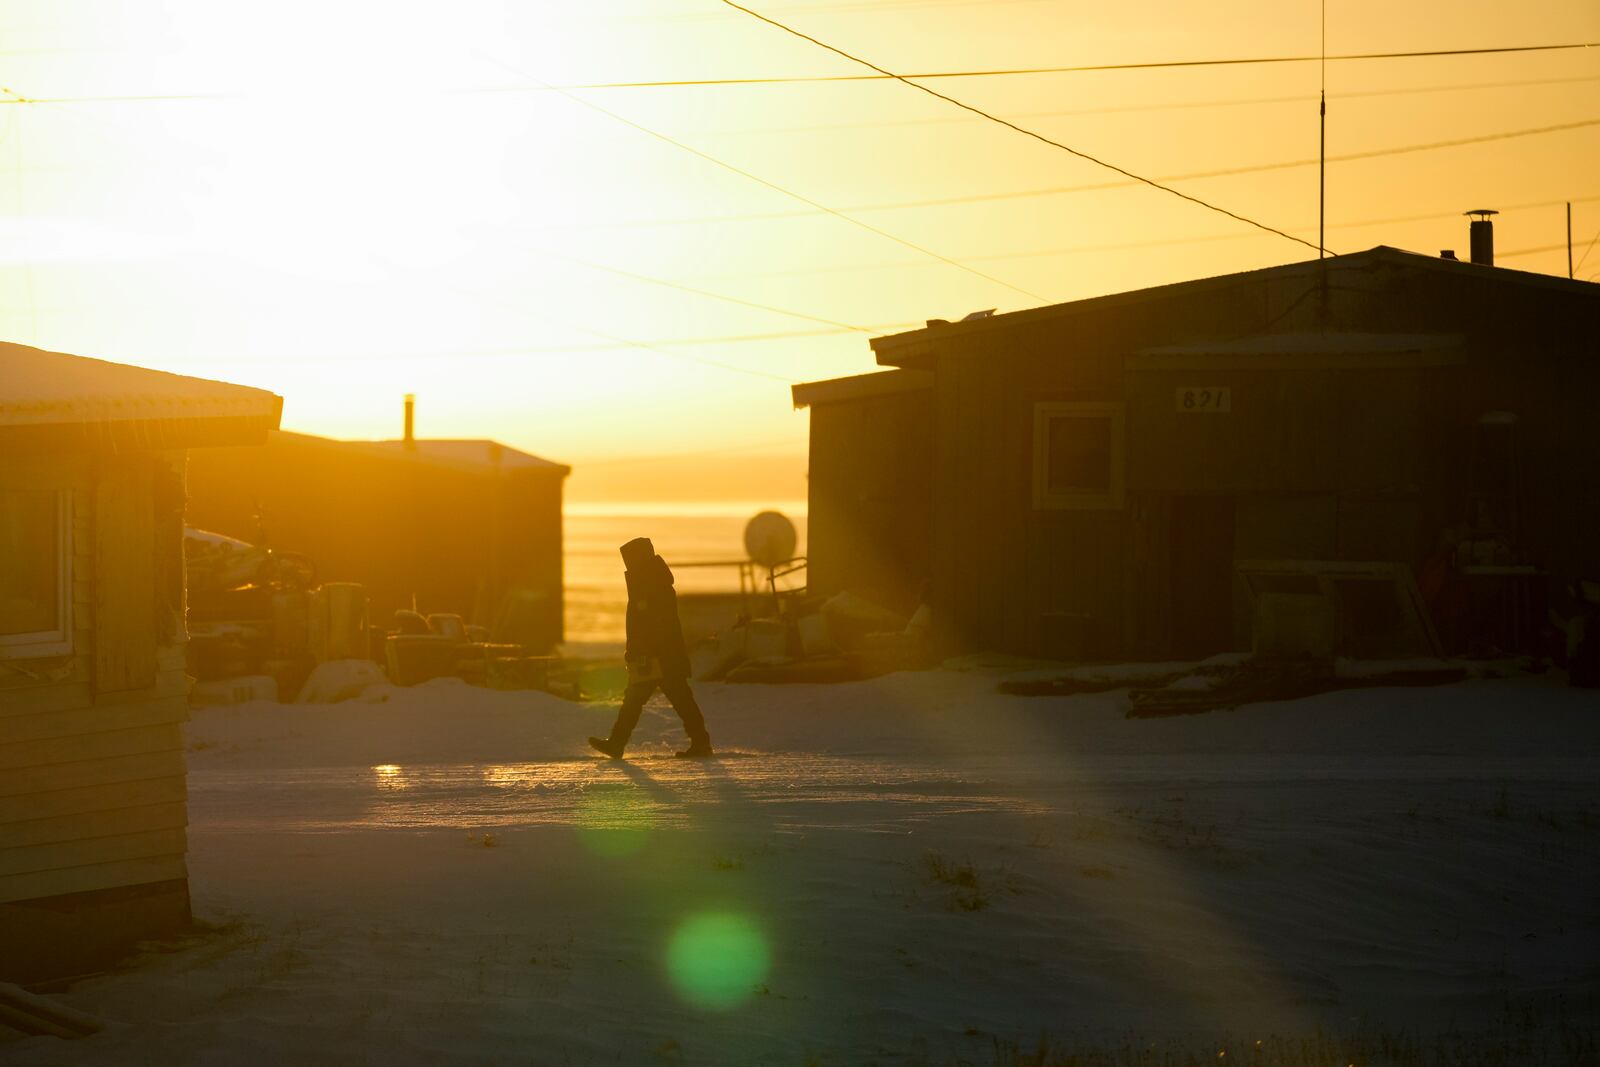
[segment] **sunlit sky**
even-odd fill
[[[872,370],[867,337],[987,307],[1009,310],[1307,258],[1310,250],[1144,186],[1075,191],[1119,176],[890,80],[569,89],[597,83],[854,75],[864,69],[713,0],[602,0],[486,3],[7,0],[0,7],[0,338],[269,388],[285,397],[284,427],[344,437],[397,437],[403,392],[418,393],[418,430],[425,436],[487,436],[574,465],[572,496],[803,497],[806,413],[792,411],[787,383]],[[1388,244],[1430,253],[1467,246],[1464,209],[1496,207],[1501,264],[1565,275],[1565,202],[1570,199],[1580,278],[1600,273],[1600,53],[1591,50],[1328,62],[1328,247],[1337,252]],[[1044,134],[1315,242],[1318,62],[944,78],[928,84]],[[1094,0],[751,0],[749,6],[899,73],[1314,55],[1320,46],[1316,0],[1108,3]],[[1497,0],[1328,0],[1326,42],[1329,55],[1600,42],[1600,3],[1573,0],[1508,5]]]

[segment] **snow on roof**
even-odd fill
[[[899,369],[811,382],[797,383],[790,388],[795,408],[802,408],[817,403],[866,398],[933,388],[933,376],[929,371]]]
[[[559,468],[564,465],[510,447],[489,439],[425,439],[419,438],[408,444],[402,440],[368,442],[374,447],[402,454],[410,452],[430,460],[473,468],[492,468],[498,465],[503,470]]]
[[[1138,350],[1140,355],[1199,355],[1298,354],[1365,355],[1419,353],[1458,347],[1463,339],[1459,335],[1370,333],[1366,332],[1299,332],[1263,335],[1233,340],[1150,347]]]
[[[416,439],[408,446],[404,440],[367,441],[363,440],[343,440],[278,430],[273,436],[285,440],[358,451],[399,459],[411,459],[468,471],[489,472],[497,468],[506,471],[543,469],[570,472],[570,467],[519,450],[489,439]]]
[[[37,426],[54,424],[131,422],[150,420],[237,418],[268,418],[275,425],[281,409],[281,398],[265,390],[40,349],[20,344],[0,342],[0,426]]]

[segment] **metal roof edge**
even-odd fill
[[[930,389],[933,385],[933,372],[911,369],[894,369],[838,378],[799,383],[791,386],[793,404],[796,409],[807,407],[813,404],[843,401]]]
[[[1004,313],[969,322],[952,322],[870,339],[878,365],[910,367],[931,356],[939,340],[1003,326],[1025,325],[1123,304],[1135,304],[1185,291],[1203,291],[1269,275],[1288,277],[1311,273],[1329,266],[1361,266],[1369,262],[1388,262],[1405,267],[1479,277],[1507,284],[1530,285],[1576,295],[1600,298],[1600,284],[1510,268],[1452,260],[1380,244],[1361,251],[1226,274],[1186,280]]]

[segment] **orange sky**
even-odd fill
[[[890,81],[551,90],[552,85],[859,73],[861,68],[710,0],[588,0],[584,3],[241,3],[10,0],[0,12],[0,83],[14,102],[0,105],[0,337],[270,388],[285,396],[285,427],[340,436],[395,436],[403,392],[419,393],[419,433],[488,436],[574,465],[574,498],[803,496],[805,414],[791,411],[786,382],[871,370],[867,336],[981,308],[1011,309],[1305,258],[1308,250],[1146,187],[1076,190],[1117,176]],[[1329,62],[1328,247],[1340,252],[1385,243],[1431,253],[1466,246],[1465,208],[1496,207],[1503,265],[1565,274],[1563,201],[1570,199],[1579,258],[1600,229],[1600,48],[1527,54]],[[1106,3],[1069,0],[775,0],[756,8],[895,71],[939,71],[1294,55],[1318,51],[1317,2]],[[939,79],[938,89],[1153,178],[1315,160],[1317,63]],[[1600,41],[1600,4],[1585,0],[1507,6],[1486,0],[1329,0],[1326,46],[1332,54]],[[1315,241],[1317,168],[1304,163],[1171,184]],[[821,212],[775,186],[893,236]],[[1514,133],[1469,144],[1388,151]],[[1597,246],[1579,276],[1600,273]]]

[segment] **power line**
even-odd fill
[[[1589,255],[1593,249],[1597,241],[1600,241],[1600,229],[1596,233],[1589,243],[1583,255],[1580,259],[1574,271],[1581,270]],[[1579,201],[1573,200],[1574,203]]]
[[[1512,258],[1542,253],[1567,248],[1566,242],[1558,244],[1539,246],[1499,252],[1495,254],[1496,259]]]
[[[847,205],[842,210],[858,212],[896,210],[978,203],[1127,188],[1138,182],[1105,182],[913,200],[889,201]],[[1330,162],[1346,162],[1484,143],[1600,125],[1598,117],[1562,124],[1505,131],[1458,139],[1393,146],[1327,157]],[[807,212],[786,211],[688,217],[579,225],[581,229],[623,229],[691,225],[711,223],[768,221],[807,217]],[[1163,175],[1158,180],[1164,182],[1213,178],[1308,166],[1316,163],[1313,158],[1262,163],[1230,168]],[[1551,201],[1538,204],[1542,206],[1563,201]]]
[[[1156,103],[1018,112],[1009,116],[1014,119],[1064,117],[1282,104],[1305,104],[1305,94],[1200,100],[1163,101]],[[812,132],[968,123],[977,121],[966,116],[942,116],[869,121],[697,131],[705,135],[729,137],[759,135],[781,135]],[[1328,94],[1331,101],[1489,89],[1530,87],[1600,81],[1600,74],[1571,77],[1466,83],[1360,91]]]
[[[644,283],[655,285],[736,305],[836,327],[845,332],[873,333],[873,328],[846,323],[694,287],[690,285],[572,257],[547,250],[541,250],[541,254],[584,268]]]
[[[1492,133],[1470,137],[1397,146],[1328,156],[1328,162],[1346,162],[1484,143],[1572,130],[1600,125],[1600,116],[1567,123]],[[1130,187],[1139,184],[1138,180],[1094,183],[952,197],[852,205],[847,210],[860,211],[876,211],[951,205],[1009,199],[1019,199]],[[1315,165],[1319,160],[1308,158],[1164,175],[1158,181],[1195,180],[1257,173]],[[1149,180],[1139,179],[1148,185]]]
[[[813,208],[966,272],[1036,300],[1048,301],[1047,297],[990,275],[867,223],[702,151],[565,90],[557,89],[565,98],[604,115],[631,128]],[[491,62],[525,76],[531,76],[489,56],[485,55]]]
[[[1326,56],[1304,55],[1161,61],[1026,68],[1006,68],[948,71],[930,71],[893,75],[886,73],[843,75],[777,76],[603,82],[465,87],[437,91],[428,95],[551,92],[589,90],[796,84],[921,79],[981,78],[1095,72],[1200,68],[1226,66],[1293,64],[1323,60],[1334,62],[1529,53],[1600,48],[1600,41],[1558,44],[1378,53],[1356,53]],[[0,99],[0,104],[57,104],[245,100],[256,94],[240,92],[196,92],[188,93],[31,97],[13,94],[11,99]],[[1430,90],[1392,90],[1398,92]]]
[[[184,101],[236,100],[248,99],[251,94],[243,93],[201,93],[112,95],[65,97],[29,97],[17,94],[13,90],[0,88],[0,92],[11,94],[10,98],[0,100],[0,104],[11,105],[40,105],[94,103],[130,103]]]
[[[218,354],[214,352],[192,357],[127,357],[131,363],[188,363],[221,359],[239,362],[265,361],[273,364],[343,360],[355,362],[448,359],[489,359],[539,355],[597,353],[629,348],[639,344],[674,347],[781,342],[820,337],[854,335],[859,328],[798,330],[743,334],[651,339],[647,341],[557,345],[526,345],[479,349],[454,348],[420,351],[305,352],[301,351]],[[912,328],[923,324],[919,320],[872,324],[868,329],[875,334]],[[460,291],[460,295],[477,298],[476,294]]]
[[[1163,61],[1025,68],[1007,68],[892,74],[888,73],[843,75],[780,76],[734,78],[656,80],[648,81],[585,83],[560,87],[574,89],[626,89],[876,81],[887,80],[997,77],[1133,70],[1147,70],[1319,62],[1324,56],[1304,55]],[[1576,50],[1600,47],[1600,42],[1572,43],[1461,49],[1355,53],[1325,56],[1327,62],[1467,56]],[[508,86],[495,91],[543,91],[538,87]],[[744,8],[738,9],[786,30],[790,28]]]
[[[805,437],[796,439],[773,440],[707,449],[594,461],[584,461],[581,469],[586,470],[596,467],[610,467],[652,463],[687,458],[692,458],[790,447],[809,444]]]
[[[1018,252],[990,253],[965,257],[973,260],[988,261],[1073,255],[1238,240],[1262,236],[1236,230],[1228,233],[1198,235],[1027,250]],[[861,271],[903,269],[922,265],[919,260],[904,260],[746,273],[736,276],[746,278],[772,278]],[[1460,212],[1435,212],[1328,224],[1328,229],[1348,229],[1458,218]],[[1522,210],[1556,206],[1569,202],[1576,204],[1600,201],[1600,195],[1508,204],[1499,209],[1502,215]],[[731,277],[724,275],[707,275],[700,279],[710,281]],[[1310,231],[1315,225],[1306,225],[1295,228]]]
[[[1134,180],[1229,217],[1320,252],[1319,246],[1280,229],[1209,202],[1138,174],[1009,121],[902,76],[894,74],[866,60],[758,13],[731,0],[721,0],[725,5],[741,11],[759,20],[937,98],[981,116],[1009,129]]]
[[[624,347],[651,351],[669,358],[698,364],[735,373],[793,384],[800,380],[755,369],[708,359],[669,349],[657,344],[622,337],[584,325],[543,315],[521,304],[514,304],[455,286],[447,288],[459,296],[516,311],[542,321],[551,323],[605,340]]]

